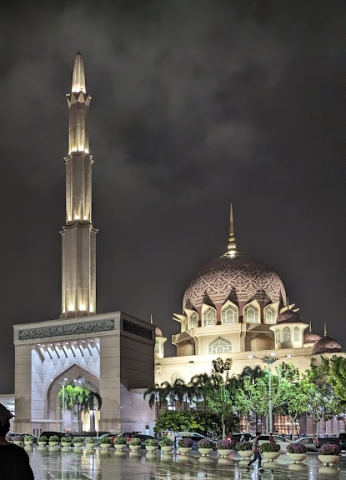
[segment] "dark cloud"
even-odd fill
[[[10,3],[0,18],[0,154],[3,179],[1,194],[2,206],[2,322],[5,334],[0,341],[4,357],[12,354],[11,324],[53,318],[60,314],[60,240],[58,231],[64,220],[64,156],[67,151],[67,110],[64,97],[70,86],[73,55],[80,49],[86,62],[87,86],[93,97],[91,108],[91,145],[94,156],[94,224],[101,228],[98,237],[98,311],[122,309],[146,319],[151,313],[168,336],[176,330],[170,314],[180,309],[181,296],[188,281],[202,264],[225,251],[228,203],[235,201],[238,243],[243,251],[270,264],[280,273],[291,297],[301,306],[303,317],[321,331],[323,322],[329,322],[329,334],[339,339],[344,309],[342,286],[343,237],[341,231],[343,191],[341,173],[341,2],[209,1],[83,2]],[[12,390],[10,369],[0,391]]]

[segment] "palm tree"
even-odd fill
[[[81,415],[82,411],[87,412],[94,409],[96,398],[98,405],[98,410],[100,410],[102,406],[102,399],[99,393],[95,392],[91,390],[86,386],[72,385],[67,385],[59,391],[58,395],[60,399],[60,405],[62,409],[63,397],[66,409],[77,413],[78,430],[81,431],[82,424],[81,419]],[[95,431],[95,420],[93,415],[90,420],[90,429]]]
[[[155,418],[157,419],[159,416],[159,411],[162,406],[167,404],[167,400],[166,397],[168,393],[168,386],[165,388],[164,384],[169,382],[164,382],[160,385],[156,383],[156,384],[150,387],[144,392],[143,397],[145,400],[148,395],[149,397],[149,406],[151,409],[155,406]]]
[[[202,399],[204,407],[204,411],[206,412],[207,411],[208,403],[207,399],[208,397],[208,393],[212,387],[212,380],[211,378],[208,374],[205,373],[201,374],[195,375],[191,378],[190,382],[193,386],[195,394],[196,399]]]

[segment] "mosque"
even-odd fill
[[[271,268],[241,253],[236,246],[233,210],[231,206],[229,239],[226,252],[201,269],[184,293],[181,312],[174,314],[173,319],[180,324],[179,332],[171,338],[177,350],[177,357],[166,357],[164,350],[167,339],[155,325],[122,312],[96,314],[96,239],[98,230],[92,224],[92,169],[94,161],[89,145],[88,119],[91,96],[87,93],[83,57],[78,53],[74,60],[71,91],[67,96],[69,116],[69,149],[65,158],[66,174],[66,222],[60,233],[62,238],[62,305],[60,318],[27,324],[14,325],[15,365],[15,430],[39,434],[43,430],[76,429],[76,421],[70,411],[61,412],[58,403],[58,392],[67,385],[82,382],[101,395],[103,401],[102,410],[93,413],[97,430],[115,432],[145,429],[154,425],[154,412],[143,399],[143,392],[154,383],[171,382],[178,377],[188,382],[194,374],[210,373],[212,360],[218,357],[231,359],[231,375],[240,373],[245,366],[265,365],[268,357],[272,359],[271,363],[280,364],[288,358],[303,371],[310,367],[311,362],[320,362],[320,353],[329,356],[341,351],[340,345],[328,336],[326,330],[322,337],[312,332],[311,325],[303,322],[295,305],[289,303],[283,282]],[[86,431],[90,428],[90,416],[84,415],[83,426]],[[339,427],[331,424],[329,429],[334,432]]]

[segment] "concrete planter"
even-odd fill
[[[163,453],[170,453],[172,451],[173,447],[174,446],[162,446],[161,449]]]
[[[130,443],[129,448],[132,452],[133,452],[137,451],[141,449],[141,445],[131,445]]]
[[[148,452],[155,452],[157,450],[157,446],[147,446],[145,447]]]
[[[280,456],[280,452],[263,452],[262,454],[265,459],[269,462],[274,462]]]
[[[114,444],[114,447],[116,451],[123,451],[126,447],[126,445],[122,444]]]
[[[326,466],[334,466],[339,460],[339,455],[318,455],[318,458],[323,465]]]
[[[226,458],[227,457],[231,454],[231,450],[229,449],[218,449],[217,452],[218,456],[222,458]]]
[[[57,447],[59,444],[59,442],[55,441],[51,441],[53,442],[49,442],[49,446],[52,447]]]
[[[306,458],[307,456],[307,454],[303,453],[287,453],[288,457],[290,458],[293,463],[299,463],[303,462]]]
[[[198,450],[200,454],[204,457],[209,455],[213,450],[212,448],[199,448]]]
[[[239,455],[243,458],[249,458],[253,456],[253,454],[251,450],[247,450],[243,451],[238,451]]]
[[[191,447],[180,447],[179,445],[178,449],[181,455],[188,455],[191,450]]]
[[[108,444],[102,443],[100,445],[101,450],[105,451],[109,450],[109,449],[111,445],[112,444]]]

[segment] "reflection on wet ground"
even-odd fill
[[[187,456],[164,454],[160,452],[152,454],[142,451],[134,453],[127,451],[123,453],[116,453],[112,450],[108,452],[81,450],[78,454],[72,450],[65,452],[59,450],[55,451],[41,450],[35,447],[28,451],[36,480],[181,480],[224,480],[228,479],[241,480],[346,480],[346,456],[342,456],[336,468],[321,466],[316,454],[309,454],[303,464],[291,464],[286,455],[282,455],[276,463],[263,463],[265,472],[259,473],[257,466],[246,472],[246,463],[237,455],[231,455],[225,459],[217,458],[215,452],[209,457],[201,457],[197,454]]]

